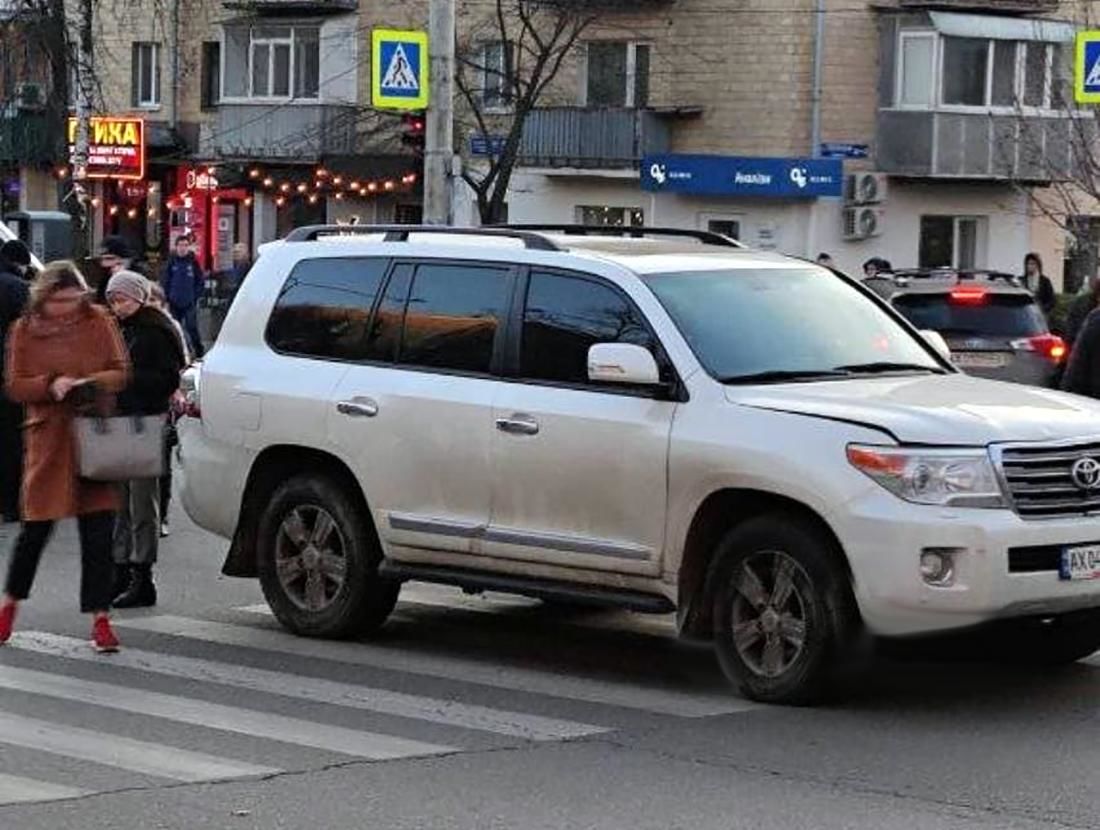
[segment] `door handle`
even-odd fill
[[[337,411],[342,414],[351,417],[373,417],[377,415],[379,410],[378,404],[372,399],[364,397],[357,397],[350,400],[337,402]]]
[[[496,426],[498,430],[506,433],[518,435],[536,435],[539,431],[539,426],[538,422],[529,416],[517,414],[507,418],[500,418],[496,419]]]

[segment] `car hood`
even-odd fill
[[[901,443],[982,446],[995,442],[1046,441],[1100,436],[1100,402],[1051,390],[976,378],[958,374],[889,377],[761,386],[726,387],[727,400],[740,405],[859,424],[887,431]]]

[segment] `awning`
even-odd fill
[[[1068,42],[1075,38],[1075,28],[1070,22],[1032,18],[1021,18],[949,12],[931,11],[930,16],[933,26],[942,34],[950,36],[1019,41]]]

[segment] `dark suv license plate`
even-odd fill
[[[1070,581],[1083,581],[1100,579],[1100,544],[1081,546],[1063,548],[1060,566],[1060,579]]]

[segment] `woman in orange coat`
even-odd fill
[[[116,324],[106,311],[92,305],[86,282],[72,262],[52,262],[32,285],[29,308],[9,332],[5,376],[6,396],[26,406],[22,526],[10,561],[4,597],[0,602],[0,643],[9,640],[19,602],[28,597],[39,561],[57,520],[72,517],[78,518],[82,558],[80,596],[81,610],[93,616],[93,643],[100,652],[116,651],[119,645],[108,619],[113,584],[112,539],[118,495],[114,485],[80,480],[73,421],[82,392],[111,396],[124,388],[129,370],[127,352]]]

